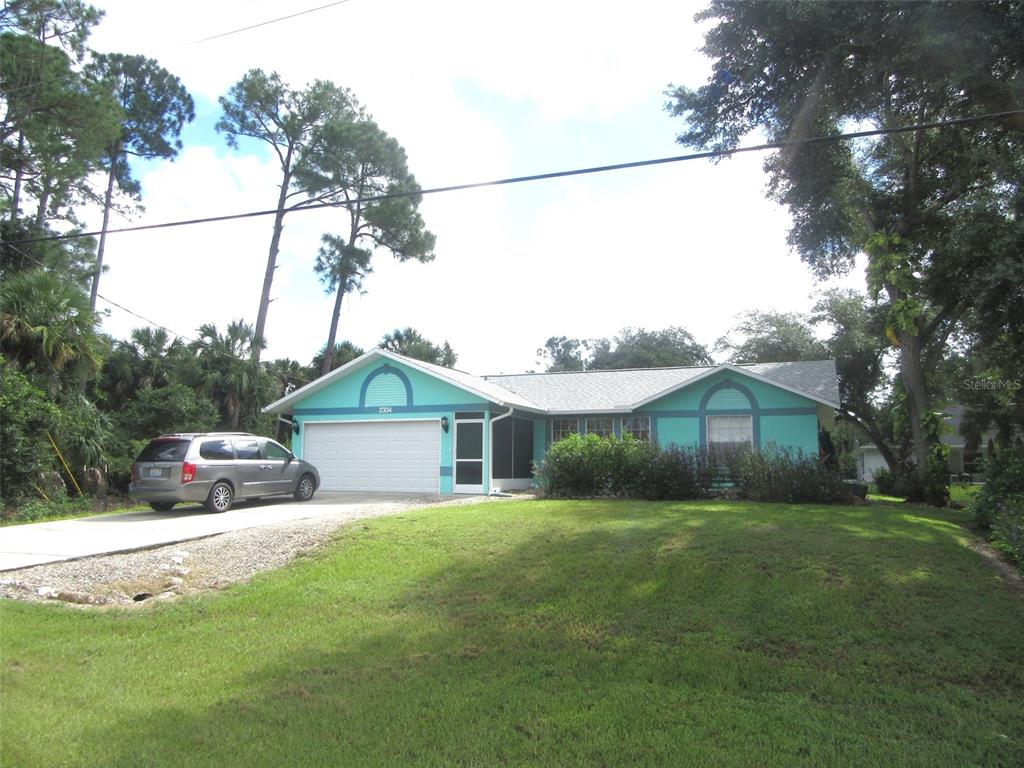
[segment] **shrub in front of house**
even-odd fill
[[[1024,493],[1024,450],[1017,448],[1008,448],[993,454],[985,463],[986,482],[971,503],[975,524],[985,530],[991,529],[1002,507],[1010,498]]]
[[[637,489],[633,495],[649,500],[680,500],[706,498],[712,496],[721,471],[712,457],[706,450],[683,448],[673,445],[661,450],[651,445],[652,454],[651,459],[637,479]]]
[[[611,448],[611,461],[608,493],[612,495],[639,498],[649,498],[645,493],[651,482],[651,470],[657,464],[659,457],[659,449],[649,441],[641,440],[627,435],[622,438],[611,437],[606,439]]]
[[[761,501],[798,503],[850,503],[854,501],[853,493],[837,468],[827,466],[815,456],[807,456],[799,451],[793,452],[770,446],[761,451],[747,451],[736,455],[730,460],[729,474],[740,498]]]
[[[577,498],[604,496],[639,498],[650,500],[682,500],[706,498],[723,489],[728,481],[729,468],[706,450],[673,446],[662,449],[652,443],[627,436],[623,438],[572,435],[551,447],[535,474],[542,491],[550,497]],[[804,475],[790,467],[787,475],[775,467],[771,479],[782,486],[776,493],[778,500],[824,501],[825,480],[811,472],[810,464],[818,465],[815,459],[807,459],[804,463],[795,465]],[[818,472],[836,480],[845,493],[841,500],[849,500],[850,496],[836,470],[821,468]],[[760,485],[748,481],[748,498],[769,498]],[[744,464],[744,477],[749,481],[758,471],[753,463]],[[798,482],[796,491],[788,486]],[[812,485],[817,492],[806,491]]]
[[[535,474],[540,486],[546,495],[557,497],[588,497],[610,495],[614,461],[612,441],[595,435],[571,435],[551,446],[541,464],[537,468]]]
[[[585,497],[606,496],[641,498],[653,500],[679,500],[705,497],[709,495],[717,473],[705,452],[671,447],[663,450],[649,442],[627,436],[623,438],[572,435],[551,446],[544,460],[536,469],[536,477],[543,492],[552,497]]]

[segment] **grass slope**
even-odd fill
[[[2,696],[0,765],[15,766],[655,765],[1022,765],[1024,759],[1024,603],[968,547],[961,514],[901,506],[833,508],[740,503],[524,502],[424,510],[353,525],[323,553],[219,595],[140,611],[94,611],[11,603],[2,604]]]

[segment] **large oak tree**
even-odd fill
[[[679,86],[669,91],[671,112],[686,121],[678,141],[694,147],[728,149],[758,131],[772,142],[833,135],[859,127],[893,128],[1019,109],[1024,103],[1024,5],[1018,0],[995,2],[738,2],[715,0],[697,18],[712,21],[703,50],[714,60],[711,78],[697,90]],[[975,302],[973,288],[998,265],[1019,258],[1019,252],[1004,249],[985,258],[952,233],[970,226],[980,212],[995,230],[1019,226],[1012,201],[1020,198],[1024,121],[1017,117],[846,142],[806,144],[773,154],[766,162],[770,194],[792,212],[789,242],[819,277],[845,272],[860,252],[869,255],[869,284],[886,305],[888,339],[898,348],[900,380],[918,468],[928,464],[939,439],[934,429],[935,389],[929,374]]]

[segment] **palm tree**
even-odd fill
[[[331,355],[330,370],[333,370],[351,361],[363,354],[365,350],[353,344],[349,341],[343,341],[334,344]],[[327,348],[325,345],[313,358],[311,362],[311,368],[318,373],[323,370],[324,364],[327,352]]]
[[[457,355],[446,340],[441,347],[424,338],[415,328],[407,327],[403,329],[397,329],[385,335],[378,344],[379,348],[394,352],[409,357],[445,367],[453,368],[457,360]]]
[[[186,345],[178,338],[170,339],[167,330],[160,328],[143,327],[132,330],[130,345],[135,352],[138,363],[137,374],[137,388],[142,390],[166,386],[173,378],[173,369],[179,361]]]
[[[195,372],[199,378],[198,385],[220,409],[222,426],[231,430],[239,430],[243,415],[256,413],[261,402],[267,395],[266,390],[269,379],[258,362],[251,359],[255,346],[253,326],[241,321],[233,321],[222,336],[214,324],[203,324],[198,331],[199,339],[190,346],[197,359]]]
[[[319,375],[325,375],[331,371],[342,302],[344,295],[353,291],[361,291],[363,279],[373,270],[369,267],[372,251],[348,245],[342,237],[326,234],[322,236],[323,244],[318,252],[315,268],[328,295],[335,293],[335,302],[328,339],[324,349]]]
[[[80,381],[86,381],[94,376],[102,364],[102,342],[96,330],[97,314],[91,310],[88,297],[78,285],[53,273],[40,269],[16,273],[5,278],[0,286],[0,342],[8,359],[25,371],[41,373],[49,377],[55,387],[60,374],[69,371]]]

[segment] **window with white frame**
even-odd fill
[[[573,434],[579,434],[579,420],[576,418],[557,418],[552,420],[552,442],[557,442]]]
[[[587,417],[586,422],[586,430],[587,434],[594,434],[603,437],[609,437],[614,434],[612,417]]]
[[[710,415],[707,418],[707,443],[709,448],[732,449],[753,448],[753,428],[751,415],[714,416]]]
[[[646,416],[633,416],[629,417],[624,417],[622,421],[622,436],[629,435],[639,440],[650,441],[651,437],[651,426],[650,417]]]

